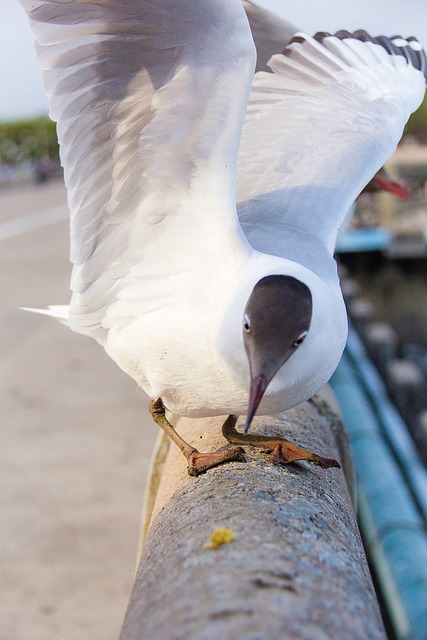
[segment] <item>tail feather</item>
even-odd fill
[[[21,307],[22,310],[44,315],[52,317],[56,319],[64,325],[68,326],[69,312],[69,305],[49,305],[48,309],[39,309],[35,308]]]

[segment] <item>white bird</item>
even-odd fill
[[[72,330],[95,338],[112,358],[152,398],[151,415],[185,453],[192,475],[239,454],[239,447],[213,453],[200,453],[181,439],[172,426],[175,416],[198,417],[231,414],[223,430],[231,442],[265,445],[268,439],[234,430],[235,416],[247,412],[246,432],[254,414],[276,414],[311,398],[328,380],[339,362],[347,336],[347,319],[333,255],[337,233],[350,205],[395,149],[409,115],[421,103],[425,90],[426,56],[415,38],[372,38],[364,32],[296,36],[283,53],[272,56],[269,65],[272,71],[254,74],[255,48],[241,0],[21,0],[34,32],[52,119],[56,120],[71,216],[72,299],[65,313],[53,307],[47,313],[64,317]],[[304,458],[325,467],[339,464],[278,439],[270,445],[281,462]]]

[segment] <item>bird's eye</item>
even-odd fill
[[[244,330],[246,333],[250,333],[251,329],[250,321],[248,316],[246,313],[244,316],[244,322],[243,326]]]
[[[296,348],[300,346],[304,341],[307,335],[307,331],[305,331],[294,341],[293,346]]]

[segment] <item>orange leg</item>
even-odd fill
[[[195,448],[188,444],[176,431],[166,417],[165,410],[162,400],[159,398],[149,403],[149,410],[153,419],[163,430],[179,448],[187,459],[188,465],[187,469],[190,476],[196,476],[215,466],[231,460],[241,460],[243,451],[240,447],[235,447],[226,446],[214,452],[200,452]]]

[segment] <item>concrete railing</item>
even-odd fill
[[[326,470],[304,463],[284,467],[272,465],[270,456],[258,449],[246,448],[246,461],[224,464],[195,479],[187,476],[185,460],[178,450],[162,437],[154,460],[145,518],[147,533],[120,640],[160,639],[235,640],[317,639],[384,640],[385,636],[344,473],[338,469]],[[273,435],[281,434],[322,455],[338,457],[350,480],[352,476],[345,431],[324,399],[318,398],[280,416],[256,419],[252,428]],[[189,441],[205,451],[222,445],[221,419],[188,420],[181,419],[176,428]],[[228,531],[233,540],[218,546],[208,544],[212,533],[219,528]]]

